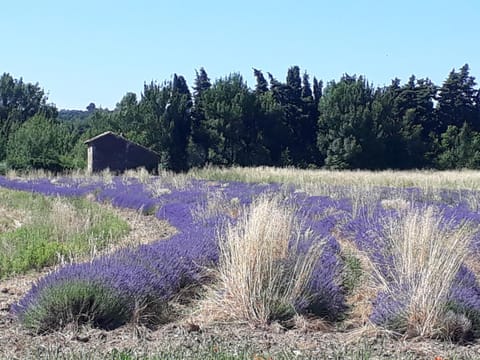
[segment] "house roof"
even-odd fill
[[[96,141],[96,140],[108,135],[111,135],[115,137],[121,138],[124,140],[129,141],[118,135],[117,135],[111,131],[107,131],[105,132],[100,134],[96,136],[84,141],[85,144],[88,144],[92,142]]]
[[[127,142],[144,149],[144,150],[156,155],[159,156],[157,153],[137,143],[131,141],[127,139],[120,135],[116,134],[111,131],[107,131],[105,132],[100,134],[96,136],[84,141],[84,143],[88,145],[96,141],[97,140],[106,136],[112,136],[121,140]]]

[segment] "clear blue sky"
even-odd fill
[[[38,82],[49,95],[49,100],[60,108],[83,109],[91,102],[112,109],[127,91],[140,94],[145,81],[170,79],[173,73],[184,75],[191,87],[197,69],[203,66],[212,80],[239,71],[251,87],[255,86],[251,67],[270,72],[280,80],[284,80],[288,66],[296,65],[325,82],[338,78],[344,73],[364,75],[375,85],[389,84],[392,78],[399,77],[404,83],[411,74],[432,79],[437,84],[441,84],[452,68],[458,68],[469,62],[472,74],[480,83],[480,0],[404,0],[400,1],[366,0],[229,1],[97,0],[3,0],[0,9],[0,73],[5,72],[29,82]]]

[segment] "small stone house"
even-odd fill
[[[87,168],[88,172],[92,173],[101,171],[107,168],[115,172],[122,172],[128,169],[134,169],[143,167],[150,171],[156,170],[159,162],[159,156],[152,151],[140,145],[130,141],[119,135],[115,134],[111,131],[107,131],[84,142],[88,145]]]

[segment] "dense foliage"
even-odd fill
[[[203,67],[198,72],[191,92],[183,76],[175,74],[171,81],[145,83],[142,94],[127,93],[112,111],[98,108],[92,103],[83,111],[56,110],[38,85],[26,84],[5,73],[0,77],[0,161],[6,160],[11,168],[47,168],[54,170],[85,166],[86,150],[83,140],[108,130],[114,131],[155,151],[162,157],[161,166],[178,172],[207,164],[251,166],[258,165],[341,168],[345,169],[478,168],[480,163],[480,93],[467,63],[458,70],[453,69],[440,87],[428,79],[419,79],[412,75],[404,85],[398,78],[385,87],[374,87],[365,77],[345,74],[337,81],[323,82],[301,71],[298,66],[289,67],[285,82],[254,68],[255,89],[249,88],[241,75],[236,73],[211,81]],[[49,147],[48,154],[38,154],[42,159],[32,158],[39,147]],[[39,126],[45,128],[46,136],[38,132]],[[38,121],[27,124],[34,115]]]

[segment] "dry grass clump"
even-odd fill
[[[125,181],[129,179],[130,178],[137,178],[140,183],[145,184],[149,183],[151,176],[147,169],[143,167],[139,167],[141,168],[133,169],[129,169],[125,171],[122,175],[123,180]]]
[[[175,173],[171,171],[163,170],[159,170],[158,178],[160,178],[163,182],[163,183],[167,184],[174,189],[184,189],[190,184],[193,177],[189,174],[181,173]]]
[[[168,185],[160,178],[152,178],[150,181],[145,184],[146,187],[153,197],[159,197],[163,195],[171,193],[171,190],[167,187]]]
[[[18,171],[14,169],[9,169],[6,173],[6,177],[9,179],[22,179],[27,181],[30,180],[38,179],[42,179],[46,178],[51,179],[55,178],[56,175],[52,172],[44,169],[33,169],[26,171]]]
[[[109,185],[113,184],[114,175],[110,170],[109,168],[108,168],[101,171],[100,176],[101,179],[105,185]]]
[[[218,270],[216,270],[216,282],[208,291],[209,295],[204,304],[203,311],[211,315],[211,320],[235,320],[264,325],[275,319],[280,319],[293,316],[295,312],[294,307],[295,301],[304,295],[312,272],[314,263],[320,252],[320,242],[301,255],[293,242],[301,238],[292,207],[288,206],[278,197],[262,195],[249,206],[234,224],[228,225],[223,236],[219,241],[220,254]]]
[[[57,197],[52,199],[50,212],[46,214],[49,216],[47,222],[53,226],[53,233],[57,235],[57,241],[63,242],[67,241],[73,234],[77,234],[88,229],[91,225],[91,216],[79,216],[78,211],[73,204],[59,197]]]
[[[344,279],[343,284],[347,292],[347,303],[349,306],[349,316],[344,322],[345,327],[349,329],[361,327],[363,328],[371,323],[369,319],[372,311],[372,303],[371,299],[375,298],[378,292],[378,286],[375,280],[371,275],[374,272],[372,263],[367,254],[362,252],[350,241],[339,237],[338,241],[341,248],[342,257],[344,260],[345,267],[343,270]]]
[[[211,218],[220,216],[225,214],[233,218],[238,217],[242,210],[242,206],[239,199],[237,197],[229,198],[223,191],[216,189],[212,191],[207,190],[206,200],[202,203],[200,203],[192,209],[192,215],[195,221],[202,222]]]
[[[404,199],[400,198],[396,198],[392,199],[385,199],[381,200],[381,203],[382,207],[386,209],[390,209],[405,210],[411,207],[411,203]]]
[[[170,193],[171,191],[168,187],[169,185],[166,176],[154,176],[148,172],[148,170],[143,167],[138,168],[126,170],[122,175],[122,182],[127,185],[131,184],[131,179],[136,179],[142,184],[143,184],[153,197],[159,197],[162,195]],[[171,177],[175,176],[172,172]]]
[[[385,239],[391,260],[390,271],[383,271],[374,265],[375,275],[377,280],[388,297],[406,305],[402,314],[397,314],[397,320],[407,328],[401,330],[412,336],[432,337],[437,336],[444,332],[446,326],[451,326],[459,321],[453,321],[452,316],[446,313],[445,301],[454,280],[469,251],[469,243],[474,231],[468,223],[457,225],[435,212],[434,208],[429,207],[424,209],[413,208],[407,209],[399,219],[390,218],[385,221]]]
[[[0,234],[5,232],[14,230],[20,228],[25,220],[27,215],[22,212],[18,210],[6,209],[0,205]]]
[[[178,189],[184,189],[191,183],[191,176],[187,174],[175,173],[171,171],[160,169],[157,176],[150,173],[143,167],[132,170],[126,170],[122,175],[122,181],[128,185],[131,179],[137,179],[140,183],[144,184],[153,196],[157,197],[172,192],[169,188]]]

